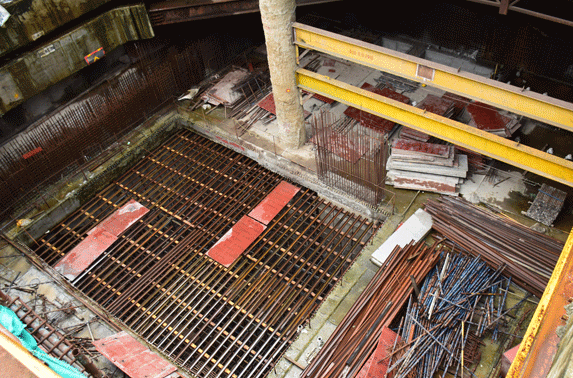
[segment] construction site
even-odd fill
[[[377,6],[362,0],[158,0],[141,2],[98,0],[0,0],[0,378],[177,378],[573,378],[573,198],[573,96],[573,4],[566,0],[454,0]]]

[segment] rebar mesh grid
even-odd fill
[[[88,231],[133,198],[151,210],[118,238],[73,284],[95,300],[130,328],[198,377],[265,377],[298,333],[298,327],[308,320],[358,255],[375,230],[375,225],[367,219],[349,213],[327,202],[308,189],[301,189],[258,238],[228,269],[206,256],[207,251],[243,216],[247,214],[283,180],[280,176],[267,170],[248,158],[186,130],[180,130],[115,182],[110,185],[39,241],[36,253],[53,265],[83,239]]]

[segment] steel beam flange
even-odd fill
[[[573,104],[547,96],[456,69],[448,66],[436,63],[358,40],[298,23],[293,23],[294,42],[298,47],[318,51],[376,69],[473,99],[511,112],[538,120],[569,131],[573,131]]]
[[[470,126],[385,97],[319,74],[303,69],[297,69],[297,80],[299,88],[328,97],[335,100],[431,135],[446,141],[523,169],[569,186],[573,186],[573,163],[561,158],[481,130]]]

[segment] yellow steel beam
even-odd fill
[[[444,140],[537,174],[573,187],[573,162],[568,161],[504,138],[426,111],[373,93],[325,76],[314,73],[304,69],[297,69],[297,81],[300,88],[310,92],[320,94],[335,100],[434,136]]]
[[[479,101],[568,130],[573,132],[573,104],[533,92],[524,91],[520,88],[459,70],[454,68],[422,59],[347,37],[298,23],[293,23],[294,43],[299,47],[323,52],[328,54],[400,76],[407,79],[419,82]]]
[[[507,374],[507,378],[545,378],[550,370],[553,358],[560,340],[556,333],[557,327],[566,323],[562,318],[565,314],[565,306],[569,303],[569,299],[573,296],[571,292],[573,269],[573,231],[569,236],[547,286],[521,343],[517,354]]]

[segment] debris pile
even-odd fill
[[[461,254],[446,254],[425,280],[417,299],[411,298],[405,315],[401,322],[401,340],[389,356],[390,362],[387,373],[393,372],[393,378],[420,377],[433,377],[437,372],[450,373],[455,377],[464,376],[466,372],[473,373],[469,368],[480,360],[480,339],[486,331],[491,331],[493,340],[497,339],[497,335],[504,330],[512,310],[519,308],[525,299],[506,310],[506,301],[511,279],[502,277],[503,265],[494,271],[478,257],[473,257]]]

